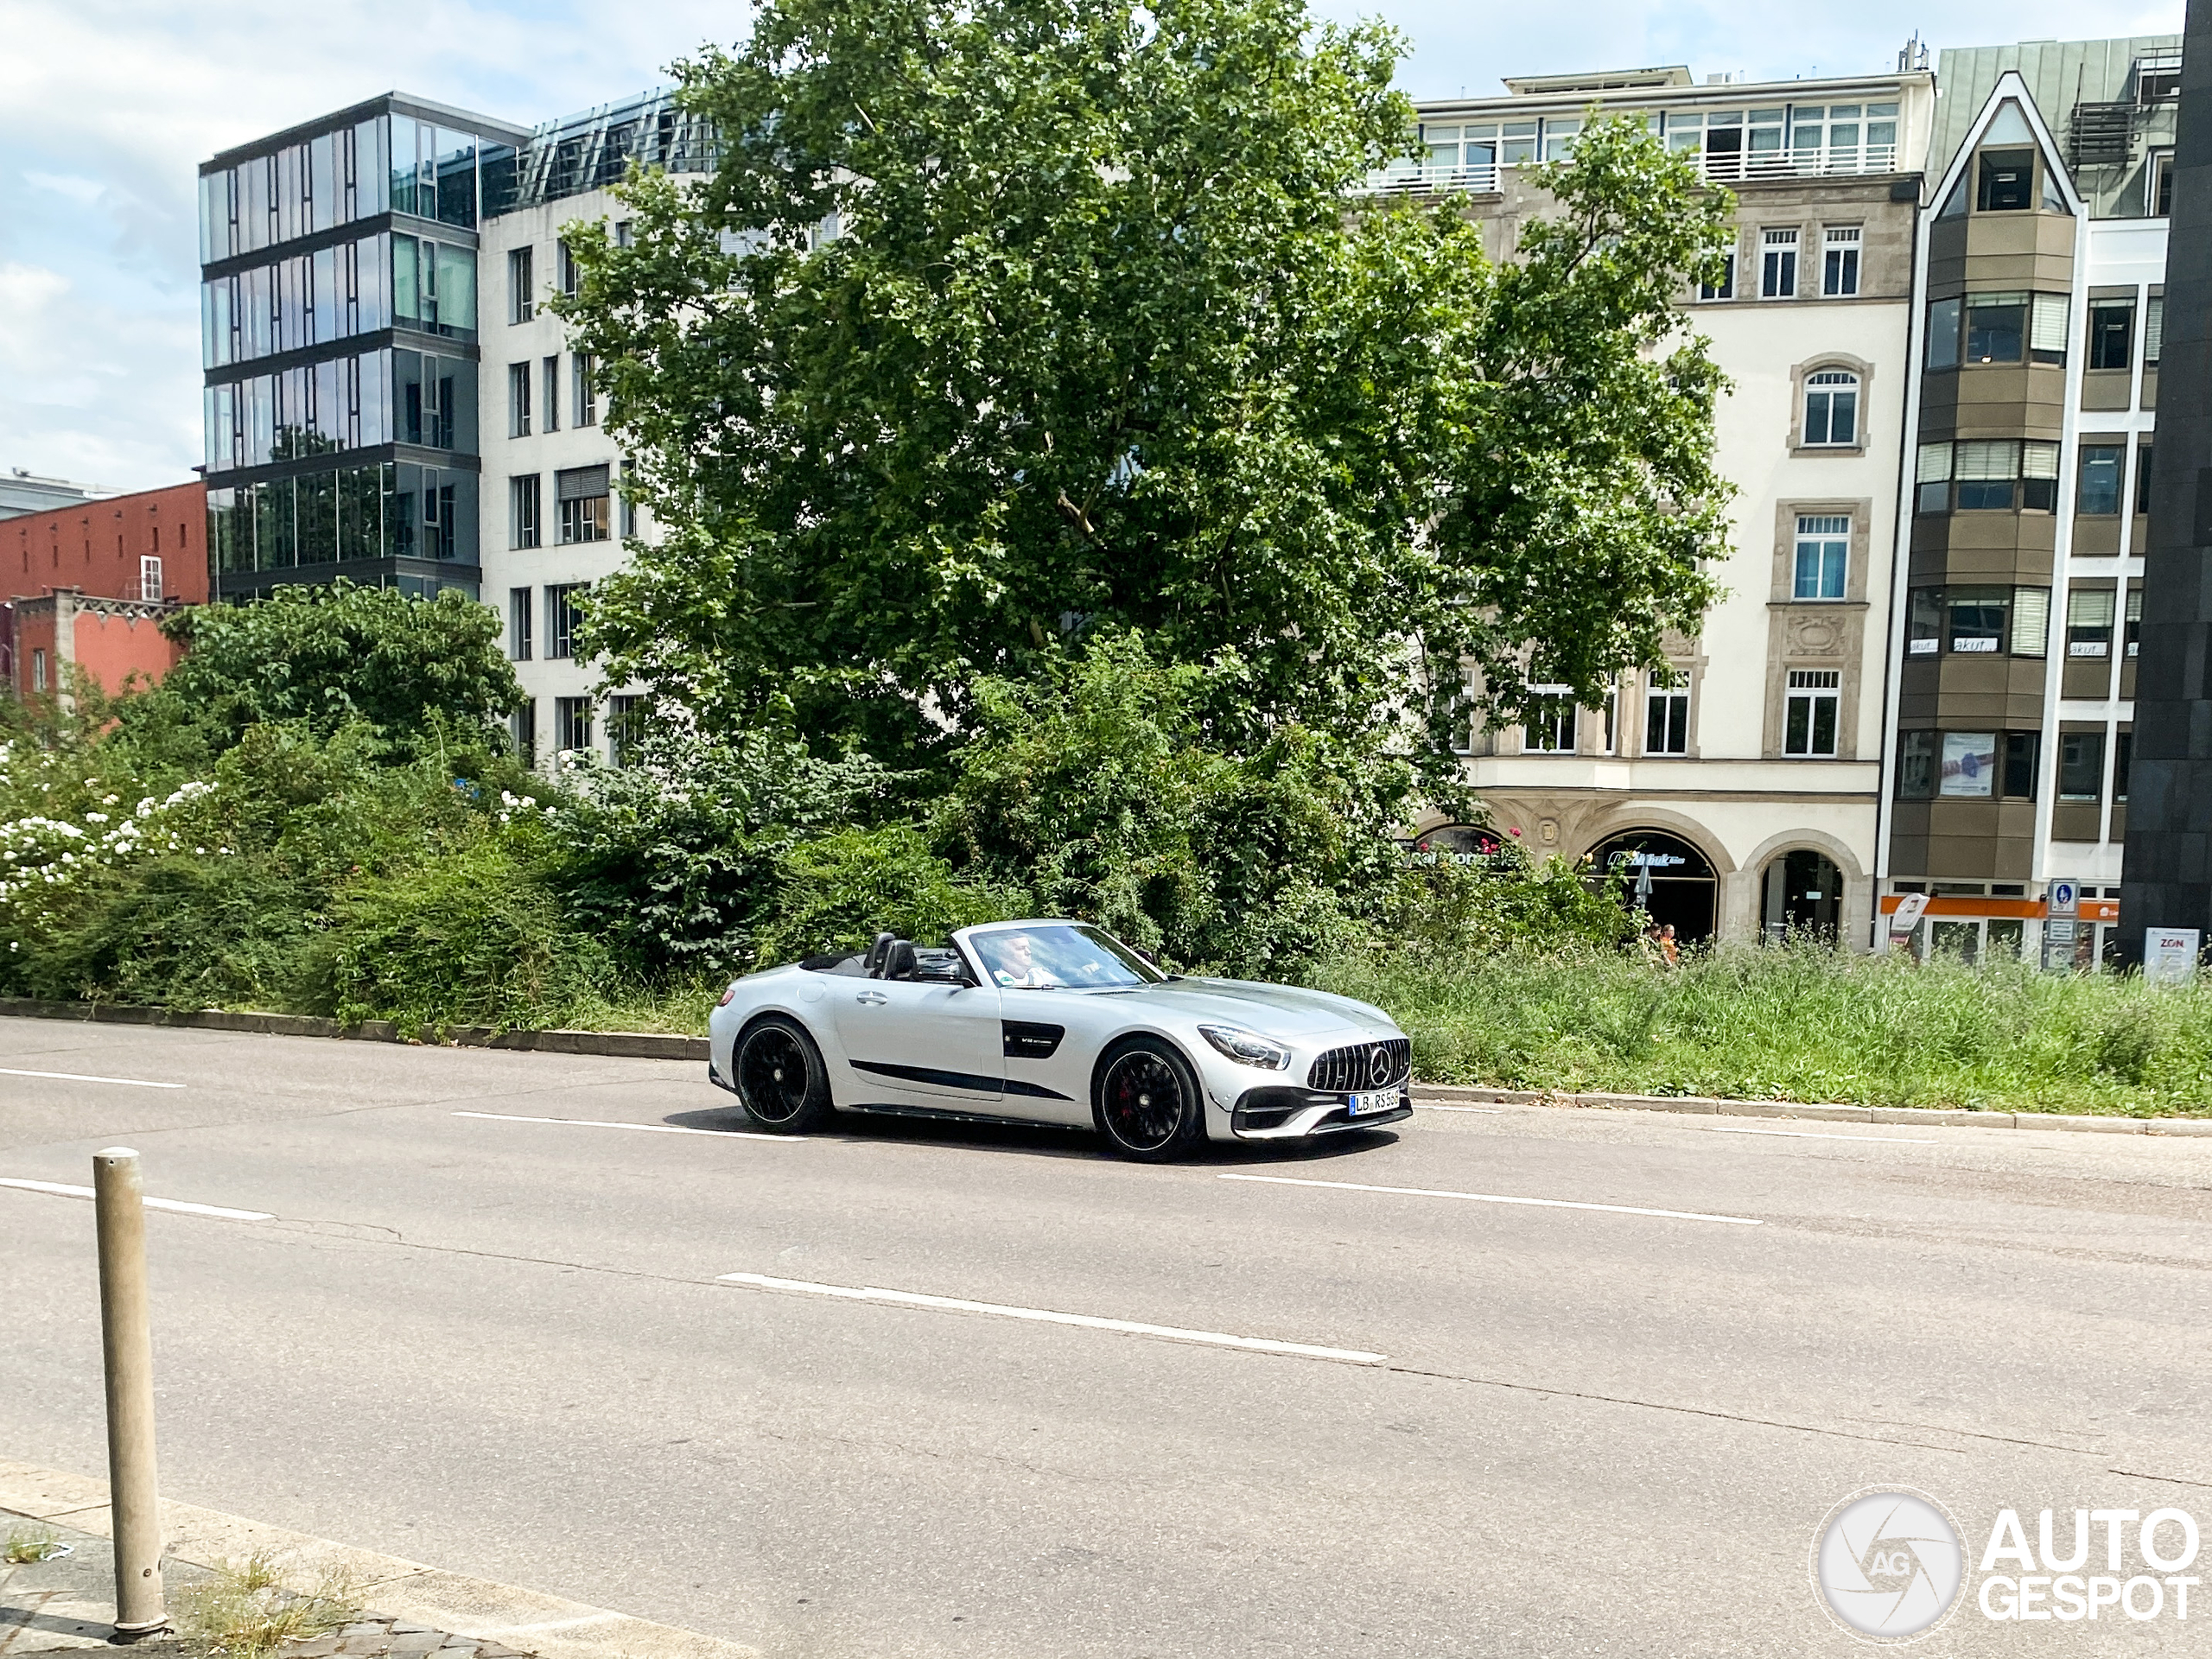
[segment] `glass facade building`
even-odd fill
[[[480,230],[493,218],[605,188],[637,164],[678,173],[711,172],[717,158],[712,127],[658,90],[528,129],[393,93],[216,156],[200,170],[205,453],[217,596],[249,597],[283,582],[346,578],[423,593],[480,587]]]
[[[348,579],[428,594],[449,586],[478,591],[478,229],[486,213],[512,200],[530,133],[464,112],[391,94],[218,156],[200,169],[205,454],[216,596],[246,597],[286,582]]]

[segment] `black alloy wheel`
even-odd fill
[[[1166,1161],[1188,1154],[1205,1140],[1204,1102],[1198,1079],[1186,1061],[1172,1046],[1156,1039],[1137,1038],[1116,1046],[1102,1062],[1094,1088],[1094,1115],[1098,1128],[1120,1154],[1141,1161]]]
[[[736,1044],[733,1066],[736,1092],[747,1114],[764,1128],[796,1134],[822,1128],[828,1121],[830,1109],[825,1068],[814,1042],[803,1027],[785,1016],[771,1014],[761,1017],[741,1033]]]

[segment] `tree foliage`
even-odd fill
[[[1169,662],[1239,662],[1241,677],[1211,682],[1223,740],[1254,748],[1283,723],[1344,738],[1399,721],[1415,678],[1442,773],[1470,661],[1503,707],[1535,676],[1590,696],[1620,669],[1659,662],[1662,632],[1694,627],[1714,592],[1699,563],[1724,550],[1710,417],[1720,378],[1669,304],[1714,256],[1726,207],[1644,133],[1601,121],[1545,179],[1558,211],[1530,221],[1517,262],[1494,264],[1457,209],[1357,197],[1359,181],[1411,141],[1412,108],[1389,85],[1401,46],[1387,29],[1315,27],[1298,0],[768,0],[744,47],[678,65],[682,99],[721,133],[721,169],[696,188],[657,175],[628,184],[629,245],[571,226],[583,282],[560,308],[607,377],[614,427],[665,538],[595,590],[586,635],[617,678],[639,677],[724,731],[773,715],[897,760],[974,730],[982,678],[1029,678],[1099,634],[1135,626]]]
[[[186,647],[186,658],[168,675],[156,697],[131,711],[135,718],[209,721],[237,736],[256,722],[301,721],[326,736],[347,724],[365,722],[389,741],[404,743],[442,734],[480,743],[521,700],[520,687],[499,646],[500,624],[497,613],[450,589],[428,600],[343,582],[279,586],[268,598],[246,604],[189,607],[163,619],[162,629]]]

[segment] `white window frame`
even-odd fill
[[[1859,294],[1863,245],[1862,226],[1825,227],[1823,234],[1824,251],[1821,294],[1828,297],[1854,297]]]
[[[1647,684],[1643,754],[1654,756],[1685,756],[1688,753],[1690,690],[1688,683],[1669,686]],[[1654,747],[1650,741],[1654,715],[1659,717],[1662,747]]]
[[[1535,754],[1571,754],[1576,752],[1579,735],[1578,712],[1572,687],[1562,684],[1539,684],[1529,687],[1532,696],[1545,699],[1549,706],[1540,713],[1532,706],[1530,718],[1523,721],[1522,753]],[[1545,741],[1538,741],[1540,728]]]
[[[1847,515],[1798,515],[1792,560],[1792,600],[1833,602],[1844,600],[1848,593],[1852,518]],[[1808,549],[1814,550],[1813,592],[1806,591],[1806,558]],[[1828,582],[1830,550],[1840,548],[1840,562],[1834,566],[1834,582]],[[1834,592],[1825,591],[1832,584]]]
[[[1863,448],[1864,438],[1859,418],[1862,385],[1861,376],[1847,369],[1830,365],[1811,372],[1806,378],[1800,440],[1802,448]],[[1840,409],[1849,423],[1849,435],[1840,438],[1834,435]],[[1814,437],[1815,399],[1821,404],[1821,437]]]
[[[1840,670],[1791,669],[1787,671],[1783,752],[1787,758],[1833,759],[1839,753],[1840,704]],[[1819,747],[1821,706],[1827,707],[1827,747]],[[1798,747],[1799,736],[1797,709],[1803,708],[1802,747]]]
[[[1797,263],[1801,236],[1797,227],[1763,229],[1761,236],[1760,298],[1764,299],[1787,299],[1796,297],[1797,290]]]
[[[139,597],[143,601],[158,602],[164,597],[162,559],[158,555],[146,555],[140,557]]]

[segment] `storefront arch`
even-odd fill
[[[1676,938],[1684,944],[1708,941],[1716,931],[1719,878],[1708,857],[1691,842],[1670,831],[1655,829],[1636,829],[1616,833],[1599,842],[1591,853],[1595,869],[1608,875],[1618,871],[1625,877],[1624,902],[1647,914],[1653,925],[1675,927]]]

